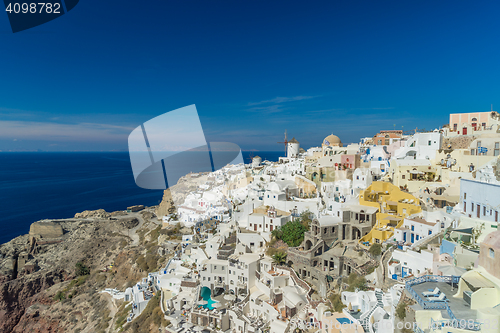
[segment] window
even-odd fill
[[[428,142],[429,147],[430,145],[431,147],[431,143],[432,143],[430,139]]]
[[[464,200],[464,206],[463,207],[465,213],[466,211],[466,203]]]
[[[431,235],[432,234],[432,230],[428,230],[428,235]]]
[[[495,142],[494,151],[494,156],[499,156],[500,154],[500,142]]]
[[[467,194],[464,192],[464,201],[466,198]]]
[[[402,179],[405,179],[405,175],[402,175]]]
[[[453,124],[453,131],[457,131],[458,124]]]
[[[223,267],[222,265],[222,271],[226,270],[225,269],[224,265]]]
[[[475,204],[471,203],[471,211],[474,212],[474,205]]]
[[[494,249],[490,248],[489,251],[489,256],[492,258],[494,258]]]
[[[486,216],[486,206],[483,206],[483,216]]]
[[[481,146],[481,141],[477,141],[477,146],[478,148],[483,146]]]
[[[477,154],[475,152],[476,150],[475,149],[471,149],[471,153],[469,154],[473,155]]]
[[[411,231],[414,231],[414,225],[411,225]]]

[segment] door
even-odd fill
[[[411,243],[414,243],[414,235],[412,232],[411,237]]]
[[[407,234],[405,231],[403,234],[403,241],[406,242],[407,238]]]
[[[257,231],[257,224],[254,224],[254,231]]]
[[[481,217],[480,216],[480,206],[478,203],[476,206],[477,210],[476,208],[477,214],[477,218]]]
[[[467,135],[467,128],[464,127],[462,133],[463,135]]]

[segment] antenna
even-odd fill
[[[288,142],[287,137],[287,130],[285,129],[284,135],[285,134],[284,138],[284,142],[277,142],[279,143],[283,143],[285,148],[284,147],[285,151],[285,157],[287,157],[287,146]]]

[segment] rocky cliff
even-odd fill
[[[169,258],[156,255],[159,226],[153,207],[134,213],[94,211],[87,211],[65,220],[40,221],[33,224],[28,235],[21,236],[7,243],[0,245],[0,332],[117,332],[115,316],[121,304],[105,293],[99,292],[106,288],[116,288],[124,290],[146,276],[148,271],[157,270]],[[126,326],[125,331],[132,329]]]

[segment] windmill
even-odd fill
[[[283,143],[285,148],[285,158],[287,155],[287,146],[288,142],[287,137],[287,130],[285,130],[285,133],[284,142],[277,142],[279,143]]]

